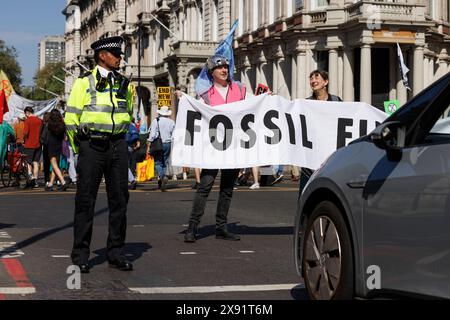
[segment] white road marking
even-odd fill
[[[70,258],[70,256],[68,255],[52,255],[53,258]]]
[[[181,226],[185,227],[188,227],[188,224],[184,224]]]
[[[0,257],[3,258],[17,258],[24,255],[26,254],[21,250],[16,247],[16,242],[0,242]]]
[[[249,251],[251,250],[245,251],[247,250],[238,251],[241,253],[254,253],[254,251]]]
[[[32,294],[36,292],[36,289],[33,287],[0,287],[0,294]]]
[[[204,286],[182,287],[152,287],[130,288],[129,289],[136,292],[143,294],[180,294],[203,293],[226,292],[237,292],[260,291],[269,291],[290,290],[300,284],[296,283],[294,284],[284,284],[262,285],[245,285],[237,286],[239,285],[231,286]]]
[[[198,253],[195,252],[180,252],[181,255],[194,255]]]
[[[145,227],[145,225],[133,225],[133,227]]]
[[[10,239],[12,237],[6,232],[2,231],[1,233],[0,231],[0,238],[6,239]]]

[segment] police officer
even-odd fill
[[[68,136],[72,147],[78,155],[77,173],[78,173],[74,223],[74,242],[71,257],[74,264],[79,266],[82,273],[88,273],[90,268],[88,263],[93,225],[94,211],[98,189],[103,176],[105,177],[109,211],[109,233],[107,241],[107,259],[110,266],[125,271],[133,270],[132,264],[125,259],[122,251],[124,246],[126,233],[126,218],[127,204],[129,197],[127,175],[128,163],[127,144],[125,138],[131,120],[132,110],[132,93],[128,79],[117,72],[121,59],[123,38],[117,36],[98,40],[90,46],[94,51],[94,58],[97,65],[92,71],[82,76],[75,81],[67,104],[65,118]]]

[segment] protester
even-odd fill
[[[215,55],[207,59],[206,65],[212,84],[207,92],[201,95],[200,100],[212,106],[239,101],[245,99],[246,95],[245,86],[230,79],[229,72],[234,70],[229,70],[230,61],[225,57],[220,55]],[[227,240],[240,240],[239,236],[232,233],[227,230],[227,217],[233,192],[234,185],[240,169],[221,169],[221,177],[219,197],[216,214],[216,238]],[[200,220],[204,213],[207,199],[219,170],[217,169],[202,169],[201,173],[200,182],[194,198],[193,205],[188,227],[186,231],[184,241],[187,242],[195,242],[197,230]]]
[[[47,191],[53,191],[53,184],[55,180],[55,176],[59,179],[61,191],[66,191],[69,185],[65,182],[64,177],[60,169],[59,164],[62,153],[62,146],[64,138],[65,132],[65,125],[64,120],[59,110],[53,109],[50,114],[47,124],[48,130],[48,140],[47,138],[48,155],[52,168],[49,182],[44,189]]]
[[[132,89],[127,78],[118,73],[121,61],[123,38],[118,36],[100,39],[90,46],[94,51],[94,59],[97,65],[92,71],[75,80],[67,104],[65,119],[69,140],[74,151],[79,153],[77,189],[75,200],[74,235],[74,242],[71,256],[73,264],[78,265],[82,273],[88,273],[90,268],[88,263],[93,226],[94,211],[97,194],[103,175],[105,178],[109,209],[109,233],[107,242],[106,257],[111,267],[115,267],[123,271],[129,271],[133,269],[133,265],[125,257],[123,250],[125,244],[126,228],[126,215],[129,196],[127,177],[128,165],[128,154],[125,136],[129,126],[132,114]]]
[[[23,147],[24,141],[24,130],[26,117],[24,113],[20,111],[17,117],[17,122],[13,125],[16,139],[16,145],[19,152],[23,153],[24,151],[24,145]]]
[[[41,156],[40,131],[42,124],[42,120],[35,116],[34,111],[32,107],[26,107],[24,111],[27,118],[24,125],[24,148],[25,146],[24,152],[27,156],[26,159],[28,163],[28,171],[31,179],[27,187],[32,187],[36,188],[39,187],[37,180],[39,171],[39,164]]]
[[[343,101],[339,96],[333,95],[328,92],[328,86],[329,82],[328,73],[324,70],[315,70],[310,73],[309,78],[310,82],[310,86],[313,92],[312,95],[307,98],[311,100],[332,101]],[[306,184],[310,177],[314,171],[308,168],[301,168],[300,175],[300,190],[302,190]]]
[[[126,139],[128,147],[128,156],[129,162],[128,175],[129,189],[135,190],[137,185],[136,177],[137,155],[140,148],[139,130],[133,120],[132,120],[130,124],[129,129],[126,135]]]
[[[150,144],[156,139],[160,136],[163,144],[163,151],[157,152],[154,158],[155,162],[155,168],[158,175],[158,185],[161,191],[166,191],[167,187],[168,179],[166,175],[166,172],[171,149],[171,143],[173,131],[175,127],[175,122],[168,117],[173,113],[167,106],[163,106],[157,111],[158,117],[152,121],[147,147],[147,154],[151,153],[150,152]]]
[[[48,123],[50,116],[50,112],[45,112],[43,118],[43,123],[41,127],[40,134],[40,141],[42,148],[42,155],[44,174],[45,186],[48,187],[48,184],[50,180],[50,159],[48,151],[48,139],[49,135],[48,128]]]
[[[5,121],[0,122],[0,169],[2,169],[6,159],[7,150],[8,142],[14,139],[15,139],[14,129]]]

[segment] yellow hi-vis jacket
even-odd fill
[[[108,84],[104,91],[100,92],[96,90],[98,68],[95,67],[92,72],[76,80],[73,85],[66,107],[65,118],[67,133],[70,143],[75,153],[78,153],[78,146],[75,145],[74,138],[78,128],[86,127],[90,130],[114,134],[127,133],[133,111],[132,98],[132,87],[129,85],[126,99],[120,99],[116,97],[117,87],[113,87],[112,102],[110,95],[111,88]]]

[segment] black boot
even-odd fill
[[[216,229],[216,239],[229,240],[234,241],[238,241],[240,240],[240,236],[239,236],[227,231],[228,230],[224,228],[222,229]]]
[[[184,239],[185,242],[194,242],[196,241],[197,225],[196,223],[190,222],[187,230],[186,231]]]

